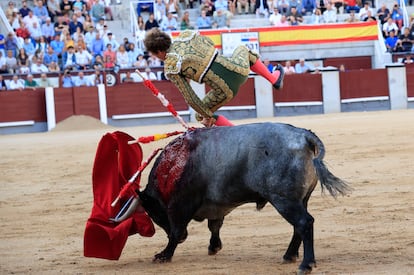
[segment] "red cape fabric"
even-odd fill
[[[126,184],[138,169],[142,160],[142,150],[139,144],[128,145],[128,141],[135,139],[125,133],[119,132],[109,133],[104,136],[99,143],[95,158],[92,177],[94,201],[91,214],[86,224],[84,235],[84,256],[91,257],[102,258],[112,260],[118,260],[126,243],[128,236],[138,233],[143,236],[149,237],[153,236],[155,232],[154,226],[148,215],[144,212],[137,211],[131,217],[120,223],[113,223],[108,219],[115,217],[119,211],[122,205],[128,198],[119,201],[115,207],[111,207],[111,204],[118,195],[123,185]]]

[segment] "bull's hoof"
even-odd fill
[[[283,259],[282,264],[288,264],[295,263],[297,261],[298,257],[299,256],[284,256]]]
[[[219,246],[212,248],[213,247],[209,247],[208,251],[208,255],[216,255],[222,248],[222,247],[220,244]]]
[[[300,266],[297,272],[297,275],[299,275],[310,274],[312,270],[313,267],[316,267],[316,262],[313,262],[306,266],[302,266],[302,265]]]
[[[165,253],[161,252],[161,253],[156,254],[153,259],[153,263],[164,263],[171,262],[172,257],[166,256]]]

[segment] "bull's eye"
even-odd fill
[[[265,155],[268,156],[269,154],[267,150],[265,150]]]

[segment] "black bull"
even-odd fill
[[[286,252],[283,257],[286,262],[294,262],[298,256],[299,247],[303,240],[304,254],[303,260],[299,267],[299,272],[309,272],[315,264],[313,237],[313,226],[314,218],[307,212],[307,203],[319,179],[322,189],[326,188],[332,196],[343,195],[350,189],[346,183],[332,174],[326,167],[323,161],[325,150],[323,143],[315,134],[310,131],[285,124],[264,123],[229,127],[220,127],[197,129],[175,139],[167,145],[162,153],[157,159],[150,173],[149,180],[145,190],[139,193],[142,204],[154,222],[166,231],[169,241],[165,249],[154,257],[154,261],[162,262],[170,261],[178,244],[187,238],[187,225],[193,219],[197,221],[208,219],[208,225],[211,235],[208,251],[210,255],[217,253],[222,247],[219,232],[225,216],[235,208],[245,203],[254,202],[260,210],[269,201],[276,209],[294,228],[293,236]]]

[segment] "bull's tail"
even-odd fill
[[[320,139],[313,133],[310,131],[306,138],[309,144],[313,149],[315,153],[315,158],[313,159],[313,163],[322,188],[322,193],[326,188],[333,197],[337,197],[339,194],[344,196],[345,195],[352,191],[352,189],[348,183],[337,177],[330,172],[323,161],[325,153],[325,149],[324,145]]]

